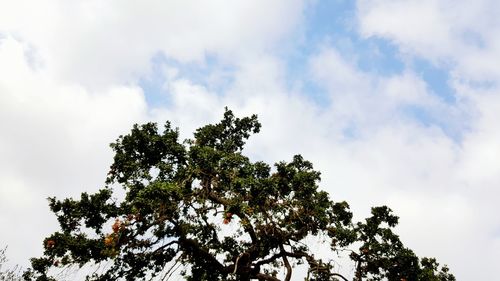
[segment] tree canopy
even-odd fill
[[[24,273],[26,280],[57,280],[49,274],[51,268],[106,262],[110,265],[103,270],[88,275],[87,280],[166,280],[179,265],[177,273],[187,280],[304,280],[399,280],[426,280],[447,281],[455,279],[446,266],[440,267],[435,259],[419,257],[404,245],[393,231],[399,219],[385,206],[372,208],[371,216],[361,222],[353,222],[348,203],[332,201],[328,193],[319,189],[320,173],[313,169],[313,164],[297,154],[288,162],[279,162],[272,166],[260,161],[254,162],[243,154],[243,148],[250,135],[259,132],[261,125],[255,116],[238,118],[227,108],[220,123],[207,125],[196,130],[193,139],[179,141],[179,132],[167,121],[161,132],[156,124],[135,125],[129,134],[119,137],[111,146],[115,154],[104,188],[93,194],[82,193],[80,199],[63,199],[49,198],[49,207],[58,220],[61,229],[43,240],[44,256],[31,259],[32,268]],[[340,272],[335,262],[341,252],[352,262],[351,277]],[[307,242],[312,237],[321,237],[324,253],[314,253]],[[114,198],[113,191],[117,186],[124,187],[125,193],[122,199]]]

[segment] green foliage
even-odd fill
[[[256,116],[237,118],[227,109],[220,123],[204,126],[196,131],[193,139],[180,143],[178,131],[167,122],[162,132],[152,123],[134,127],[129,135],[119,137],[111,146],[116,153],[106,181],[108,186],[93,195],[83,193],[79,200],[49,198],[49,206],[58,218],[61,229],[44,240],[44,256],[32,259],[32,269],[24,274],[27,280],[52,280],[47,272],[51,268],[79,264],[110,262],[111,266],[104,271],[87,276],[88,280],[139,280],[157,277],[168,277],[177,265],[181,265],[186,280],[278,280],[279,272],[286,274],[285,279],[290,281],[294,267],[300,263],[308,268],[307,280],[348,280],[332,265],[336,252],[347,250],[352,252],[350,257],[355,264],[355,280],[455,280],[446,267],[440,268],[434,259],[420,259],[403,245],[392,229],[399,221],[386,206],[372,208],[372,215],[363,222],[354,223],[347,202],[333,202],[327,193],[318,189],[321,174],[314,170],[312,164],[298,154],[289,162],[279,162],[272,168],[267,163],[250,161],[242,152],[246,139],[253,133],[259,132],[260,126]],[[323,237],[331,251],[331,260],[323,261],[310,251],[304,239],[311,236]],[[120,201],[113,199],[111,185],[120,185],[125,189],[126,197]]]

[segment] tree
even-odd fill
[[[21,281],[22,279],[20,267],[16,266],[12,268],[4,269],[3,267],[8,260],[6,254],[7,247],[0,249],[0,281]]]
[[[89,275],[87,280],[135,280],[168,278],[178,263],[186,280],[267,280],[272,281],[291,280],[297,266],[307,268],[305,280],[347,280],[346,276],[340,274],[333,262],[340,251],[348,251],[354,264],[354,280],[455,280],[446,266],[442,267],[433,259],[419,258],[409,249],[404,246],[392,229],[399,221],[386,206],[372,208],[372,215],[363,222],[354,223],[347,202],[332,202],[327,192],[319,190],[320,173],[314,170],[312,164],[298,154],[289,162],[279,162],[272,167],[264,162],[253,162],[241,152],[250,134],[259,132],[260,126],[256,116],[237,118],[227,108],[222,121],[196,130],[192,139],[179,143],[179,133],[167,121],[161,133],[154,123],[134,126],[130,134],[120,137],[111,146],[115,154],[106,182],[106,187],[94,194],[82,193],[79,200],[49,198],[49,206],[57,217],[61,229],[44,240],[44,257],[31,259],[32,269],[24,273],[26,280],[55,280],[47,273],[50,268],[78,264],[110,262],[111,266],[101,272]],[[312,253],[304,239],[313,236],[321,237],[330,253],[328,258],[320,259],[318,253]],[[121,185],[125,191],[124,199],[113,199],[113,186]]]

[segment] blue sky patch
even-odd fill
[[[456,103],[455,97],[455,93],[454,89],[450,87],[449,82],[450,78],[450,74],[448,70],[443,68],[439,68],[432,63],[428,61],[423,59],[415,58],[413,65],[414,70],[427,84],[434,94],[436,94],[439,98],[447,103],[452,104]]]

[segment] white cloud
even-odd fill
[[[221,59],[231,61],[238,57],[270,50],[286,36],[290,34],[301,20],[305,2],[301,0],[257,1],[170,1],[104,1],[93,0],[84,2],[47,0],[34,3],[27,1],[19,1],[0,4],[4,8],[0,10],[0,33],[8,33],[32,45],[37,52],[39,61],[57,75],[93,88],[107,86],[111,83],[127,81],[132,82],[149,71],[150,59],[159,52],[163,52],[167,57],[184,62],[193,61],[202,62],[206,55],[216,55]]]
[[[25,56],[26,45],[10,37],[0,39],[0,112],[1,150],[0,167],[0,202],[1,224],[9,227],[9,231],[3,231],[0,240],[9,245],[9,258],[24,264],[27,257],[40,253],[40,238],[54,230],[55,220],[49,218],[46,197],[55,195],[60,196],[75,196],[85,189],[95,190],[102,185],[111,155],[107,145],[119,135],[127,131],[133,122],[144,120],[146,112],[146,106],[142,92],[139,88],[118,86],[99,93],[89,93],[77,84],[63,83],[43,72],[36,71],[30,67]]]
[[[498,22],[499,5],[493,0],[468,1],[464,0],[456,1],[448,0],[444,1],[426,0],[401,0],[397,1],[383,0],[371,1],[361,0],[357,2],[359,32],[366,37],[375,36],[391,40],[404,53],[420,56],[436,63],[454,66],[455,76],[469,80],[486,81],[500,79],[500,67],[495,63],[500,57],[500,46],[497,34],[500,30]]]
[[[499,175],[500,159],[499,130],[495,124],[500,118],[500,100],[499,96],[500,68],[494,62],[500,58],[500,51],[497,35],[499,31],[498,6],[495,1],[415,1],[411,0],[395,1],[369,1],[359,0],[357,4],[360,31],[365,37],[374,36],[391,40],[400,51],[406,55],[419,57],[434,62],[436,66],[451,69],[452,78],[448,83],[454,91],[456,102],[450,112],[466,111],[463,121],[469,124],[461,128],[462,138],[451,146],[435,143],[435,149],[424,148],[417,151],[429,156],[427,174],[437,178],[423,182],[424,177],[412,172],[417,178],[407,177],[409,182],[433,188],[420,195],[411,193],[400,197],[403,214],[417,213],[413,219],[421,219],[420,226],[427,221],[431,224],[422,231],[421,237],[438,237],[443,243],[437,249],[444,258],[450,262],[460,279],[466,280],[489,279],[495,275],[494,266],[500,260],[496,257],[499,221],[490,215],[500,212],[500,208],[493,198],[500,196],[500,179]],[[407,238],[420,249],[426,249],[410,234],[413,228],[406,228]],[[418,212],[404,211],[418,200],[424,207]],[[446,191],[449,195],[432,198],[439,188]],[[446,158],[445,165],[434,166]],[[435,251],[437,245],[428,248]],[[426,136],[418,133],[419,138]],[[393,200],[397,206],[399,200]],[[448,114],[444,110],[441,115]]]
[[[361,32],[366,36],[377,35],[383,37],[388,37],[394,40],[398,43],[402,43],[412,51],[417,50],[425,51],[432,54],[442,55],[448,51],[453,43],[450,34],[451,27],[445,17],[439,12],[442,4],[444,7],[444,2],[430,0],[426,1],[415,1],[410,0],[406,1],[358,1],[358,10]]]
[[[410,69],[406,69],[403,73],[385,77],[359,70],[356,61],[349,61],[333,48],[324,47],[310,59],[311,72],[314,79],[327,90],[331,101],[331,117],[345,126],[360,126],[366,128],[375,128],[388,122],[399,122],[399,118],[404,118],[414,120],[414,116],[409,115],[407,109],[411,107],[420,109],[433,118],[444,121],[451,126],[461,118],[459,110],[464,109],[450,106],[434,94],[422,78]]]

